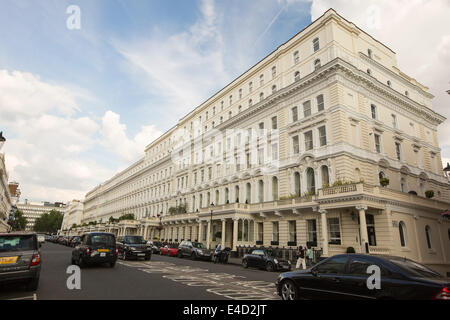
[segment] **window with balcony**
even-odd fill
[[[296,223],[296,221],[294,220],[290,220],[292,221],[288,221],[288,227],[289,237],[288,241],[292,243],[295,242],[297,242]]]
[[[275,242],[272,244],[277,245],[279,242],[279,222],[272,222],[272,242]]]

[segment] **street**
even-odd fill
[[[220,300],[224,299],[243,300],[278,300],[274,283],[278,275],[275,271],[271,273],[255,269],[245,269],[241,266],[229,264],[225,265],[214,264],[206,261],[197,261],[157,255],[152,255],[151,261],[126,261],[118,260],[114,269],[106,266],[92,266],[81,269],[81,290],[69,290],[66,285],[67,278],[71,276],[65,272],[70,263],[72,248],[52,243],[46,242],[41,247],[42,265],[39,288],[36,292],[28,292],[19,284],[13,284],[0,288],[0,299],[49,300],[107,299],[142,300]]]

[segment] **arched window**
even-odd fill
[[[248,183],[246,185],[246,203],[250,204],[251,202],[251,185],[252,184]]]
[[[239,200],[240,194],[240,189],[238,185],[236,185],[235,188],[235,193],[236,203],[239,203],[240,199]]]
[[[315,194],[315,182],[314,169],[310,168],[309,167],[306,171],[307,179],[307,191],[312,194]]]
[[[238,110],[239,114],[242,110],[242,106],[240,105],[239,105]]]
[[[261,180],[259,180],[258,185],[258,201],[260,202],[264,202],[264,182]]]
[[[318,51],[320,49],[319,38],[315,38],[313,41],[313,48],[314,52]]]
[[[406,247],[406,227],[404,222],[402,221],[400,221],[399,225],[399,229],[400,241],[401,247]]]
[[[355,181],[359,182],[360,180],[361,182],[361,173],[359,168],[355,168],[355,172],[354,170],[355,174],[354,173],[355,177]]]
[[[369,58],[373,59],[371,58],[373,58],[372,50],[370,49],[368,49],[368,54]]]
[[[390,87],[392,87],[391,81],[389,80],[387,80],[387,85]]]
[[[276,85],[273,85],[272,88],[272,94],[276,92],[277,90],[277,89]]]
[[[228,119],[230,119],[232,116],[232,111],[229,111],[228,115]]]
[[[294,75],[294,79],[295,81],[299,81],[300,79],[300,72],[298,71],[296,71]]]
[[[427,244],[428,249],[432,249],[432,243],[431,232],[431,228],[427,225],[425,228],[425,232],[426,236]]]
[[[276,66],[273,66],[272,69],[272,78],[275,78],[277,74],[276,70]]]
[[[298,172],[295,172],[294,177],[294,191],[297,196],[301,196],[301,192],[300,175]]]
[[[273,177],[272,180],[272,199],[275,200],[273,201],[278,200],[278,179],[277,177]]]
[[[225,188],[225,197],[224,201],[226,204],[229,203],[229,189],[227,188]]]
[[[326,187],[329,186],[329,174],[328,167],[324,165],[324,166],[321,167],[322,183],[322,187]]]
[[[250,108],[252,105],[252,99],[249,99],[248,104]]]
[[[262,91],[259,96],[261,102],[264,98],[264,94]]]

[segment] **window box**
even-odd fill
[[[279,245],[279,241],[271,241],[271,245]]]
[[[289,246],[297,246],[297,242],[295,241],[290,241],[286,244]]]
[[[263,241],[256,241],[256,245],[263,245]]]
[[[312,247],[317,247],[317,242],[315,241],[308,241],[307,244],[307,246]]]

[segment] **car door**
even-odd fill
[[[308,291],[308,295],[313,299],[342,299],[345,297],[342,293],[342,278],[345,276],[348,259],[348,255],[338,255],[328,259],[322,263],[312,268],[312,277],[311,277],[303,283],[304,289]]]
[[[381,272],[382,266],[373,261],[370,257],[359,256],[355,256],[350,258],[349,265],[348,264],[347,274],[341,278],[341,283],[342,285],[341,290],[343,298],[352,300],[357,299],[375,299],[376,297],[377,289],[370,289],[367,283],[367,281],[372,272],[370,272],[370,266],[378,266]],[[381,282],[381,276],[380,279]]]

